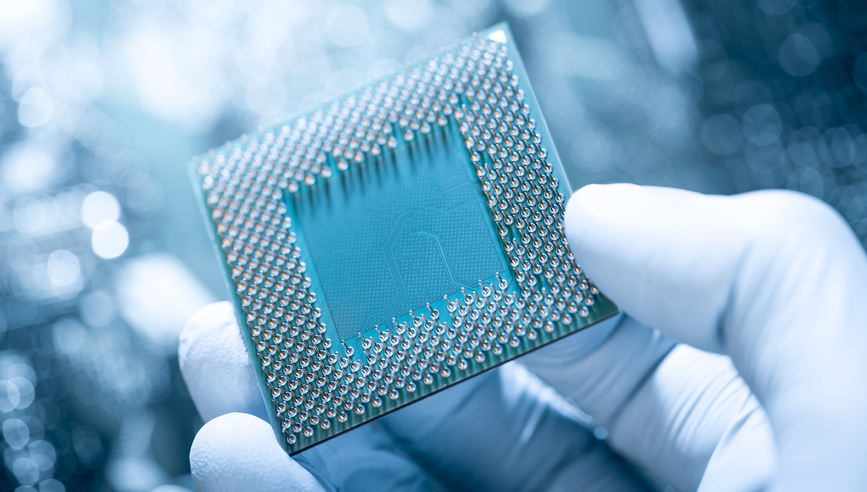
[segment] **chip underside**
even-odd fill
[[[564,204],[571,192],[506,24],[501,24],[296,116],[259,134],[246,136],[192,160],[191,171],[227,279],[275,433],[291,455],[617,313],[617,308],[585,277],[567,247],[562,224]]]

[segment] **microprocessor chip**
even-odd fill
[[[224,267],[239,319],[276,435],[291,455],[618,313],[616,307],[586,278],[569,251],[562,224],[565,203],[571,192],[506,24],[464,40],[255,135],[245,136],[193,159],[191,173],[221,263]]]

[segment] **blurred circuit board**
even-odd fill
[[[558,158],[541,143],[549,138],[507,26],[501,23],[488,31],[452,45],[261,133],[247,136],[193,160],[190,170],[228,279],[274,429],[291,455],[618,313],[575,264],[563,232],[563,208],[570,191]]]

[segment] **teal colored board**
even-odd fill
[[[246,136],[193,159],[190,174],[230,289],[276,437],[291,455],[616,314],[618,310],[585,276],[570,254],[562,230],[563,207],[571,192],[507,25],[501,24],[336,99],[310,109],[263,133]]]

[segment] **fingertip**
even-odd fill
[[[671,205],[680,206],[686,201],[705,198],[705,195],[680,189],[638,185],[626,183],[604,184],[595,184],[584,186],[573,194],[569,201],[565,214],[568,235],[571,224],[573,232],[588,234],[595,231],[595,227],[616,225],[620,224],[633,225],[633,219],[657,208],[664,208]]]
[[[604,206],[608,202],[612,202],[619,201],[621,195],[640,191],[642,187],[628,183],[617,183],[613,184],[591,184],[583,186],[572,195],[570,202],[574,201],[584,205],[597,203]]]
[[[565,213],[564,222],[565,232],[572,252],[578,262],[583,265],[585,256],[589,253],[588,249],[593,249],[592,243],[602,237],[598,232],[600,223],[604,224],[606,220],[604,216],[607,208],[612,207],[612,196],[622,193],[617,189],[617,185],[587,185],[575,192],[569,200]]]
[[[575,192],[569,201],[565,212],[564,225],[569,247],[577,262],[593,279],[603,290],[608,278],[619,274],[610,275],[609,258],[629,255],[630,242],[626,238],[635,234],[636,228],[632,222],[636,215],[634,208],[640,209],[645,206],[640,204],[646,201],[642,187],[630,184],[620,184],[598,185],[586,185]]]
[[[196,490],[201,492],[256,491],[265,492],[283,490],[322,492],[322,488],[315,478],[296,462],[279,446],[271,426],[266,422],[254,416],[241,413],[230,413],[214,419],[205,424],[195,437],[190,454],[191,471]]]
[[[725,292],[725,274],[731,274],[731,254],[738,248],[724,248],[720,246],[737,240],[717,222],[733,219],[720,213],[720,199],[682,190],[624,184],[586,186],[574,194],[566,210],[565,229],[570,249],[578,263],[595,285],[621,308],[648,326],[669,331],[677,338],[705,349],[719,351],[720,339],[709,327],[702,326],[701,336],[684,333],[680,324],[690,325],[692,320],[715,323]],[[708,252],[719,253],[718,261],[708,262]]]
[[[607,207],[616,205],[617,196],[629,192],[628,188],[633,187],[635,185],[625,184],[604,185],[592,184],[583,187],[576,191],[569,200],[565,214],[565,221],[567,226],[572,225],[579,226],[588,221],[592,223],[598,212],[602,211]]]
[[[179,363],[182,375],[192,398],[201,416],[206,422],[221,415],[233,412],[241,412],[267,418],[261,391],[231,304],[226,301],[207,306],[195,314],[186,325],[180,336]]]
[[[210,304],[197,311],[187,322],[180,334],[178,349],[179,365],[185,366],[187,362],[187,356],[191,347],[195,344],[202,334],[212,329],[212,327],[234,322],[234,311],[231,305],[228,301],[222,301]]]

